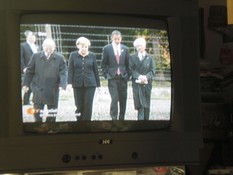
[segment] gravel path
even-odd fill
[[[170,99],[168,98],[170,95],[170,89],[168,88],[153,88],[152,92],[151,105],[151,112],[150,119],[153,120],[169,120],[170,116],[169,117],[170,109]],[[110,115],[109,117],[110,101],[110,96],[107,87],[100,87],[96,92],[94,100],[92,120],[111,120]],[[75,108],[73,96],[73,91],[71,90],[67,90],[65,91],[61,91],[60,93],[60,97],[58,113],[57,120],[55,121],[76,121],[74,114]],[[127,102],[126,115],[125,119],[128,120],[137,120],[137,112],[134,108],[132,94],[132,88],[130,85],[128,88],[128,97]],[[33,107],[28,105],[29,106],[23,106],[23,121],[26,122],[34,122],[32,115],[28,115],[26,112],[27,109]]]

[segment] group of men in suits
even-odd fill
[[[126,107],[127,99],[127,84],[130,77],[130,72],[133,70],[130,70],[130,56],[128,47],[122,44],[121,45],[122,37],[120,31],[114,30],[111,35],[112,43],[109,44],[103,47],[102,60],[101,66],[103,75],[108,81],[108,88],[111,98],[110,111],[110,115],[113,120],[124,120],[125,118]],[[34,57],[31,56],[34,55],[38,52],[38,48],[35,44],[35,35],[30,30],[25,33],[27,39],[25,43],[21,44],[21,66],[22,74],[26,74],[25,73],[28,68],[28,74],[31,69],[32,72],[32,62],[29,70],[28,65],[30,59]],[[31,91],[30,88],[29,81],[23,81],[24,83],[27,82],[28,89],[24,95],[23,100],[24,104],[29,104],[29,99]],[[64,77],[65,75],[65,64],[62,64],[64,68]],[[57,108],[57,103],[55,103],[55,108]],[[46,53],[45,49],[43,53]],[[39,108],[43,108],[40,105]],[[48,47],[49,45],[45,46]],[[54,45],[55,48],[55,42]],[[40,98],[42,97],[37,97]]]
[[[136,39],[133,44],[136,49],[136,53],[130,56],[127,46],[121,44],[122,37],[120,31],[113,31],[111,36],[112,42],[111,44],[107,45],[103,48],[102,63],[102,69],[104,77],[108,80],[108,88],[111,96],[110,113],[112,120],[124,120],[125,116],[127,96],[127,83],[130,77],[132,81],[133,95],[135,111],[136,109],[138,112],[138,120],[149,120],[150,110],[150,104],[153,78],[155,74],[155,68],[154,57],[146,52],[146,41],[142,36]],[[118,112],[118,101],[119,103],[119,115]]]
[[[125,115],[126,106],[127,92],[127,83],[129,76],[129,71],[128,67],[129,61],[129,50],[125,45],[121,44],[122,36],[119,31],[113,31],[111,35],[112,40],[112,44],[106,45],[103,49],[103,53],[102,68],[104,77],[108,80],[108,86],[112,101],[111,102],[110,110],[110,114],[113,120],[117,120],[119,116],[119,120],[123,120]],[[26,31],[25,34],[26,38],[26,42],[21,44],[21,70],[23,75],[26,72],[27,66],[33,54],[38,53],[38,46],[35,45],[36,38],[32,31]],[[23,104],[25,105],[29,104],[29,100],[31,92],[30,85],[29,88],[25,93],[23,99]],[[120,110],[118,117],[118,101]]]

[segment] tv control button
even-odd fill
[[[103,157],[104,156],[100,154],[99,156],[98,154],[98,158],[100,161]]]
[[[134,159],[134,160],[138,158],[138,153],[137,152],[133,152],[132,155],[132,159]]]
[[[82,160],[86,160],[87,158],[84,154],[82,157]]]
[[[69,163],[71,160],[71,156],[69,154],[65,154],[64,156],[63,154],[62,161],[65,163]]]
[[[96,160],[97,156],[95,154],[91,156],[92,160]]]
[[[80,156],[75,156],[75,160],[77,161],[80,160]]]

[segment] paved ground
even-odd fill
[[[169,120],[170,104],[170,99],[168,98],[170,95],[170,89],[168,88],[153,88],[151,102],[151,114],[150,116],[151,120]],[[100,89],[96,91],[95,97],[94,100],[92,120],[111,120],[110,115],[109,117],[110,100],[110,96],[107,87],[100,87]],[[58,112],[57,121],[76,121],[74,114],[75,109],[73,95],[73,91],[71,90],[61,91],[60,96],[59,107]],[[126,114],[126,120],[137,120],[137,112],[134,108],[132,94],[132,88],[130,85],[128,88],[128,94]],[[23,106],[23,121],[26,122],[34,122],[33,116],[26,113],[27,109],[33,107],[31,106]]]

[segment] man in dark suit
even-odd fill
[[[108,81],[108,87],[110,94],[111,98],[110,113],[112,120],[117,120],[118,114],[118,101],[119,103],[120,110],[119,115],[119,120],[124,120],[125,113],[126,109],[127,91],[127,84],[129,77],[129,70],[128,66],[129,62],[129,52],[128,47],[122,44],[121,45],[122,36],[120,32],[116,30],[114,31],[113,31],[111,35],[112,43],[105,46],[104,45],[102,56],[102,65],[101,65],[104,77],[109,80]]]
[[[22,79],[24,74],[25,73],[29,62],[33,54],[38,52],[38,47],[36,44],[35,46],[36,38],[33,32],[28,30],[24,33],[26,37],[26,42],[21,43],[21,53],[20,51],[21,57],[20,56],[21,62],[21,69]],[[31,88],[29,88],[29,89],[23,96],[23,105],[27,105],[30,104],[30,100]]]
[[[34,111],[35,122],[43,122],[42,118],[45,116],[44,109],[47,104],[48,113],[46,117],[46,122],[55,122],[56,120],[59,96],[59,90],[66,90],[67,80],[67,68],[64,56],[59,54],[55,50],[56,46],[54,40],[50,39],[44,39],[42,46],[44,50],[33,55],[28,65],[25,75],[23,83],[23,91],[28,91],[30,85],[32,86],[33,98],[34,107],[35,113]]]

